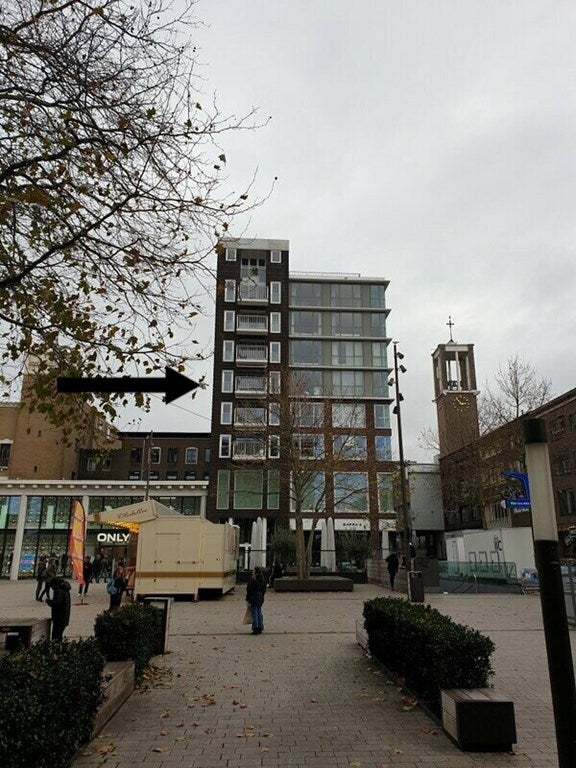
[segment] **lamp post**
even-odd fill
[[[545,423],[543,419],[525,419],[524,424],[525,449],[527,470],[529,479],[535,559],[538,572],[543,620],[558,752],[559,768],[573,768],[576,764],[576,690],[559,553],[558,536]]]
[[[410,548],[410,524],[408,511],[403,444],[401,413],[401,403],[403,397],[399,390],[399,373],[406,373],[406,368],[398,361],[403,359],[404,355],[397,350],[397,342],[393,342],[394,358],[394,378],[388,381],[389,386],[395,385],[396,399],[396,404],[393,410],[397,418],[398,447],[399,453],[400,484],[402,515],[404,530],[404,542],[406,569],[406,574],[408,589],[408,596],[411,600],[409,573],[412,569],[412,560]]]

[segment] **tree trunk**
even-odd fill
[[[306,572],[307,556],[305,542],[303,521],[301,513],[296,512],[295,515],[296,543],[296,557],[297,575],[299,579],[307,578]]]

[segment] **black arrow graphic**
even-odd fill
[[[127,377],[113,377],[109,378],[99,376],[87,378],[63,377],[57,377],[57,392],[62,393],[119,393],[134,392],[151,393],[158,392],[165,393],[165,402],[168,403],[197,388],[199,384],[167,366],[165,378]]]

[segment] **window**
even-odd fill
[[[179,449],[174,447],[168,448],[167,453],[167,464],[173,464],[178,463],[179,457]]]
[[[269,375],[269,388],[270,394],[280,394],[281,390],[281,375],[280,371],[272,371]]]
[[[352,512],[359,513],[364,513],[368,512],[368,489],[367,474],[362,472],[343,472],[339,473],[334,473],[334,508],[335,512],[342,513]]]
[[[175,481],[178,479],[178,475],[177,471],[167,471],[166,476],[166,480],[169,481]]]
[[[269,458],[276,459],[280,457],[280,437],[277,435],[269,435]]]
[[[11,447],[11,443],[2,442],[4,443],[0,443],[0,470],[7,470],[9,461]]]
[[[373,313],[369,315],[370,327],[369,335],[379,337],[386,337],[386,315],[383,313]]]
[[[270,342],[270,363],[281,363],[281,342]]]
[[[86,467],[88,472],[95,472],[97,467],[97,463],[96,459],[92,457],[88,457]]]
[[[184,479],[187,481],[195,481],[197,476],[195,472],[189,471],[185,471],[184,475]]]
[[[140,480],[141,476],[141,475],[140,471],[136,470],[130,470],[128,474],[128,479],[131,480],[136,480],[134,481]]]
[[[330,288],[331,306],[338,307],[362,307],[361,285],[347,284],[331,284]]]
[[[219,470],[217,474],[217,491],[216,508],[220,510],[229,509],[230,479],[230,470]]]
[[[290,314],[290,327],[291,335],[314,336],[322,335],[322,313],[315,311],[292,311]]]
[[[298,457],[302,459],[320,459],[324,457],[324,436],[320,434],[295,434],[293,437],[293,447],[298,453]]]
[[[161,451],[160,447],[151,447],[149,455],[150,459],[150,463],[155,464],[160,463],[161,459]]]
[[[369,288],[370,303],[370,307],[373,308],[385,309],[385,295],[386,285],[370,285]]]
[[[281,263],[281,260],[282,254],[281,250],[271,250],[270,255],[270,259],[271,263]]]
[[[571,465],[569,456],[567,454],[563,454],[555,459],[552,464],[553,473],[557,475],[563,475],[570,474],[571,470]]]
[[[185,455],[185,464],[196,464],[198,460],[198,449],[195,447],[186,448]]]
[[[332,342],[332,366],[351,366],[358,367],[364,365],[363,345],[362,342]]]
[[[235,329],[235,312],[227,309],[224,313],[224,332],[233,332]]]
[[[315,283],[291,283],[290,290],[290,303],[295,306],[322,306],[322,288],[321,284]]]
[[[269,403],[269,425],[274,426],[280,426],[280,403]]]
[[[314,366],[322,364],[322,342],[318,341],[304,340],[298,340],[294,341],[290,341],[290,363],[294,365],[310,365]]]
[[[332,394],[336,396],[352,397],[353,396],[364,396],[364,373],[361,371],[332,371]]]
[[[280,480],[279,476],[280,474],[278,470],[268,470],[267,477],[267,508],[271,510],[274,509],[279,509],[279,488]]]
[[[550,421],[550,432],[552,437],[557,437],[565,431],[566,425],[565,418],[562,414]]]
[[[236,261],[237,257],[237,249],[235,248],[226,248],[225,251],[225,260],[231,262],[232,262]]]
[[[365,412],[365,408],[363,404],[348,404],[338,403],[332,405],[332,422],[334,427],[343,428],[364,428],[366,423]]]
[[[317,428],[323,427],[324,423],[324,404],[313,402],[293,402],[291,405],[293,425],[298,427]]]
[[[138,447],[130,447],[129,459],[130,463],[140,464],[142,460],[142,449]]]
[[[389,405],[385,404],[378,403],[374,405],[374,427],[377,429],[390,429]]]
[[[375,436],[375,453],[377,461],[391,461],[392,459],[391,436]]]
[[[323,377],[323,372],[319,370],[307,369],[301,369],[301,373],[298,374],[298,381],[302,381],[303,385],[302,388],[307,396],[316,396],[324,394]]]
[[[103,457],[102,460],[102,470],[103,472],[107,472],[111,471],[112,462],[111,457]]]
[[[264,286],[266,283],[266,265],[264,259],[254,258],[242,258],[241,263],[241,278],[243,283],[249,286]]]
[[[336,435],[333,439],[333,452],[335,460],[363,460],[367,458],[367,440],[365,435]]]
[[[300,492],[301,498],[297,500],[293,479],[291,483],[291,512],[300,507],[300,511],[320,511],[324,509],[325,503],[325,480],[324,473],[320,472],[304,472],[300,478]]]
[[[393,511],[392,475],[385,473],[377,473],[378,506],[380,513],[390,512]]]
[[[263,495],[263,472],[250,470],[237,470],[234,474],[234,510],[253,509],[262,509]]]
[[[219,458],[230,458],[232,449],[232,439],[231,435],[223,434],[225,435],[220,435],[219,442]]]
[[[232,425],[232,402],[221,402],[221,425]]]
[[[222,380],[221,389],[222,393],[232,393],[234,385],[234,371],[227,369],[222,371]]]
[[[225,280],[225,287],[224,298],[225,302],[234,302],[236,298],[236,280]]]
[[[235,410],[235,425],[251,425],[264,426],[266,423],[266,419],[267,413],[264,407],[245,406],[247,407],[237,407]]]
[[[357,337],[362,335],[362,315],[359,313],[345,312],[335,312],[331,314],[331,321],[332,335],[337,336],[355,336]]]
[[[271,281],[270,286],[270,304],[281,304],[281,283],[277,281]]]
[[[281,313],[277,312],[272,312],[270,315],[270,331],[273,333],[281,333]]]
[[[374,367],[387,368],[387,347],[385,342],[372,342],[372,366]]]
[[[372,381],[372,396],[377,397],[384,397],[388,396],[388,381],[389,373],[385,371],[375,371],[371,373]]]
[[[151,470],[149,473],[149,479],[151,480],[155,480],[155,481],[159,480],[159,474],[158,470]]]
[[[234,340],[225,340],[223,343],[223,362],[234,362]]]
[[[206,448],[204,452],[204,461],[206,464],[210,463],[211,459],[211,450],[210,448]]]

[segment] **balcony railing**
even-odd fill
[[[258,460],[266,458],[266,446],[264,442],[255,440],[251,441],[245,440],[236,440],[233,444],[233,459],[242,460]]]
[[[244,302],[263,303],[267,303],[268,299],[268,287],[265,285],[256,285],[249,283],[240,283],[238,287],[238,300]]]
[[[261,427],[267,424],[267,413],[265,408],[244,408],[240,407],[235,409],[235,417],[234,422],[235,426],[244,426]]]
[[[247,364],[266,365],[268,358],[268,352],[267,347],[263,346],[249,345],[238,345],[236,348],[236,361],[239,363]]]
[[[267,391],[267,382],[266,377],[252,376],[237,376],[235,382],[235,393],[245,395],[264,395]]]
[[[267,332],[268,328],[267,317],[263,315],[237,315],[237,331],[241,331],[251,333],[260,333]]]

